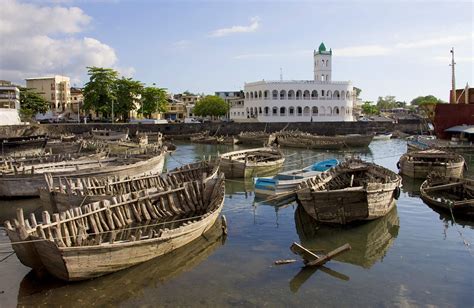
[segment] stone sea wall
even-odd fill
[[[125,131],[127,128],[131,134],[134,134],[137,130],[141,132],[161,132],[167,135],[182,135],[208,131],[212,134],[217,133],[219,135],[235,135],[241,132],[250,131],[260,131],[275,132],[283,129],[290,130],[296,130],[323,135],[350,134],[358,134],[377,133],[399,131],[410,134],[420,133],[421,122],[417,120],[401,120],[397,123],[385,122],[322,122],[278,123],[203,123],[149,124],[117,124],[101,123],[79,124],[46,124],[23,126],[19,125],[15,126],[0,126],[0,137],[41,134],[55,135],[69,133],[82,134],[90,131],[93,129],[109,129],[119,131]]]

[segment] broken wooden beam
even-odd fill
[[[347,251],[351,250],[351,246],[347,243],[334,250],[330,251],[328,254],[321,256],[315,254],[306,248],[297,243],[293,243],[290,249],[293,253],[300,255],[303,259],[305,266],[320,266],[324,264],[328,261],[337,256]]]

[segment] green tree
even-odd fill
[[[30,119],[38,113],[46,113],[49,108],[49,103],[38,93],[34,92],[27,88],[20,88],[20,111],[22,118],[26,119]]]
[[[166,89],[162,88],[158,88],[153,86],[149,87],[145,87],[142,92],[141,105],[141,109],[140,107],[139,113],[143,114],[145,117],[150,118],[153,113],[160,112],[166,112],[167,108]]]
[[[446,103],[432,95],[427,95],[429,96],[420,96],[412,100],[410,103],[413,106],[417,106],[421,112],[422,115],[427,118],[432,122],[434,121],[436,105],[440,103]]]
[[[194,114],[201,116],[208,116],[217,117],[226,115],[228,111],[229,107],[227,103],[221,98],[217,96],[209,95],[203,98],[198,102],[194,108]]]
[[[103,114],[109,114],[113,111],[112,107],[116,100],[116,82],[118,78],[118,72],[109,68],[87,67],[88,70],[89,80],[85,85],[83,90],[84,100],[83,110],[89,111],[92,109]]]
[[[439,99],[432,95],[428,95],[426,96],[420,96],[412,100],[410,103],[413,106],[419,106],[425,104],[431,104],[446,103],[440,99]]]
[[[136,103],[138,102],[143,90],[143,85],[141,82],[128,78],[123,77],[115,81],[115,86],[116,102],[114,106],[114,112],[121,115],[124,122],[128,121],[130,111],[134,110],[138,107]]]
[[[379,110],[378,107],[373,104],[373,102],[369,101],[365,101],[362,106],[362,112],[366,115],[374,115],[379,114]]]
[[[386,96],[384,97],[379,97],[377,101],[377,108],[380,110],[397,108],[397,104],[395,98],[395,96]]]

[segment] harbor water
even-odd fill
[[[318,225],[294,202],[277,206],[255,200],[252,180],[226,180],[226,197],[223,211],[228,223],[228,236],[223,238],[218,225],[196,241],[171,253],[129,269],[89,281],[68,284],[45,275],[39,277],[16,259],[4,230],[0,230],[0,307],[29,306],[121,306],[220,307],[237,305],[247,307],[272,307],[295,306],[305,307],[378,306],[404,306],[474,307],[474,223],[454,218],[448,214],[438,213],[423,203],[419,196],[420,181],[403,178],[402,192],[395,209],[381,219],[346,227],[331,227]],[[301,168],[320,160],[354,155],[396,171],[398,158],[406,151],[406,141],[393,139],[386,141],[373,141],[368,149],[347,151],[322,151],[299,149],[282,149],[286,156],[284,170]],[[243,148],[239,146],[225,146],[177,143],[178,149],[167,158],[166,167],[170,169],[213,155]],[[353,249],[331,261],[321,268],[304,268],[299,256],[293,255],[289,248],[295,241],[313,250],[327,252],[349,242]],[[22,206],[26,213],[41,213],[38,200],[0,201],[0,217],[2,221],[14,217],[16,206]],[[274,260],[297,259],[297,262],[285,265],[274,265]],[[470,163],[468,176],[474,176],[474,164]]]

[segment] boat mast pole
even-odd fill
[[[450,65],[452,69],[452,88],[451,99],[451,103],[454,104],[456,103],[456,95],[455,76],[455,64],[456,64],[454,60],[454,47],[452,47],[451,51],[450,51],[452,56],[451,63]]]

